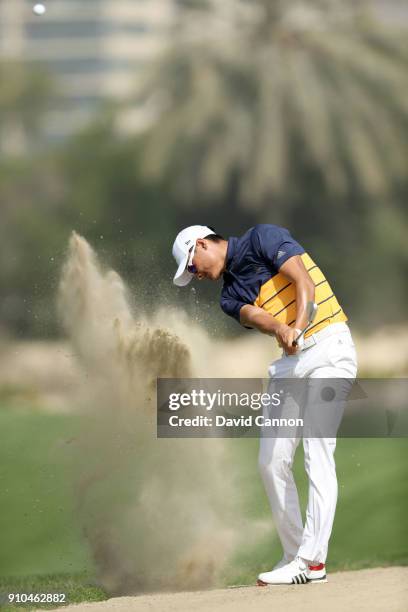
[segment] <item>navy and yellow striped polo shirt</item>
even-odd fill
[[[224,282],[222,290],[220,304],[224,312],[239,321],[239,311],[244,304],[259,306],[272,315],[280,322],[292,326],[296,319],[296,286],[278,270],[291,256],[300,255],[315,285],[315,300],[318,305],[315,322],[305,335],[306,337],[322,329],[331,323],[348,321],[323,273],[298,242],[293,239],[287,229],[269,224],[260,224],[248,230],[241,238],[233,237],[229,238],[228,243],[226,268],[223,278]]]

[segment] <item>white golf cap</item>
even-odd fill
[[[186,269],[187,264],[190,254],[190,250],[193,246],[192,253],[194,251],[197,239],[206,237],[216,233],[207,226],[195,225],[186,228],[178,234],[173,244],[172,253],[177,263],[178,267],[177,271],[173,279],[174,284],[178,286],[185,286],[190,282],[194,275]]]

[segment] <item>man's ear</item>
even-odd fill
[[[204,239],[197,239],[196,244],[196,246],[200,245],[202,248],[206,250],[208,246],[206,240]]]

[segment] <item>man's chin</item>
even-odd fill
[[[209,271],[209,272],[204,273],[202,278],[206,280],[215,281],[219,280],[222,276],[222,272],[218,273],[216,273]]]

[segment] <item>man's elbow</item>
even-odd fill
[[[239,311],[239,321],[241,325],[245,327],[250,326],[252,322],[250,317],[252,309],[252,305],[246,304],[241,307]]]

